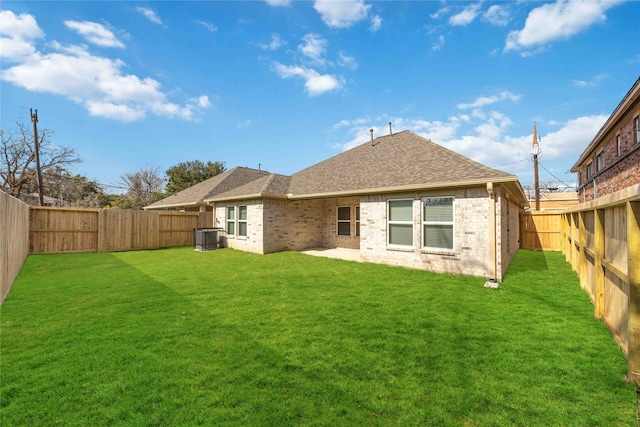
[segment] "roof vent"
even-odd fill
[[[392,126],[392,122],[390,120],[388,124],[389,126],[389,135],[392,136],[393,136]]]
[[[374,146],[374,144],[373,131],[374,131],[371,127],[370,131],[371,139],[371,145]]]

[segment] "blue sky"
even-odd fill
[[[122,2],[2,2],[0,16],[1,101],[2,129],[9,130],[17,120],[30,123],[29,108],[38,109],[40,127],[54,130],[54,143],[74,149],[83,161],[72,170],[103,184],[118,185],[121,175],[145,167],[159,167],[162,171],[185,160],[224,161],[229,169],[236,166],[260,167],[274,173],[291,174],[368,140],[371,127],[375,136],[387,134],[390,120],[395,131],[410,130],[484,164],[518,175],[524,187],[533,184],[533,168],[530,153],[534,121],[541,137],[540,181],[576,182],[569,169],[640,75],[640,2],[606,1],[499,2],[433,1],[270,1]]]

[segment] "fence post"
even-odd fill
[[[103,236],[104,230],[103,223],[104,219],[103,214],[104,209],[99,209],[97,213],[98,217],[97,232],[97,245],[96,252],[100,252],[102,251],[103,241]]]
[[[628,359],[628,378],[637,385],[640,385],[640,201],[627,202],[627,223],[628,267],[629,289],[629,336]]]
[[[605,250],[605,209],[594,209],[594,241],[595,245],[594,249],[595,291],[595,299],[594,303],[595,307],[595,317],[599,319],[604,318],[605,302],[605,279],[603,261]]]
[[[585,211],[578,212],[579,227],[578,248],[579,246],[578,259],[578,273],[581,289],[586,290],[588,281],[586,280],[588,272],[587,267],[587,258],[586,243],[587,239],[585,215]]]

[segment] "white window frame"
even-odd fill
[[[589,180],[593,178],[593,175],[592,162],[589,162],[586,166],[586,174],[587,180]]]
[[[640,143],[640,116],[636,116],[634,120],[636,144]]]
[[[454,196],[429,196],[423,198],[421,203],[422,223],[422,249],[433,251],[448,251],[453,252],[455,248],[455,200]],[[450,221],[427,221],[425,213],[425,204],[428,199],[451,199],[452,216]],[[452,247],[448,248],[440,247],[428,246],[426,240],[426,235],[425,228],[430,225],[451,226],[452,234]]]
[[[409,198],[402,198],[398,199],[387,199],[387,245],[391,247],[406,248],[413,248],[415,244],[414,239],[414,222],[413,203],[413,199]],[[410,201],[412,209],[412,217],[410,221],[409,220],[405,221],[393,220],[390,219],[391,204],[394,202],[398,202],[400,201]],[[391,229],[393,225],[411,225],[411,231],[412,241],[411,245],[406,245],[395,243],[391,243]]]
[[[351,206],[346,206],[342,205],[344,206],[337,206],[336,209],[336,234],[339,236],[351,236]],[[343,209],[348,209],[349,215],[348,214],[348,219],[340,219],[340,210]],[[348,224],[348,234],[341,234],[340,231],[340,224]]]
[[[236,234],[236,227],[237,209],[235,205],[227,205],[225,208],[226,226],[226,230],[227,236],[235,236]],[[230,209],[233,209],[233,218],[230,218]],[[233,229],[234,230],[230,230],[230,224]]]
[[[355,224],[356,228],[355,231],[355,235],[356,237],[360,237],[360,205],[356,205],[355,208]]]
[[[247,237],[248,235],[248,206],[246,205],[237,205],[237,226],[236,224],[237,232],[237,236],[240,237]],[[246,215],[246,219],[242,220],[240,215],[240,211],[243,207],[245,210]],[[245,224],[245,230],[244,234],[241,234],[241,224]]]

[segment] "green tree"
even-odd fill
[[[226,170],[225,163],[218,161],[214,162],[208,161],[205,165],[202,161],[196,160],[192,161],[182,162],[170,168],[166,171],[167,181],[166,190],[167,194],[174,194],[182,190],[190,187],[205,180],[222,173]]]

